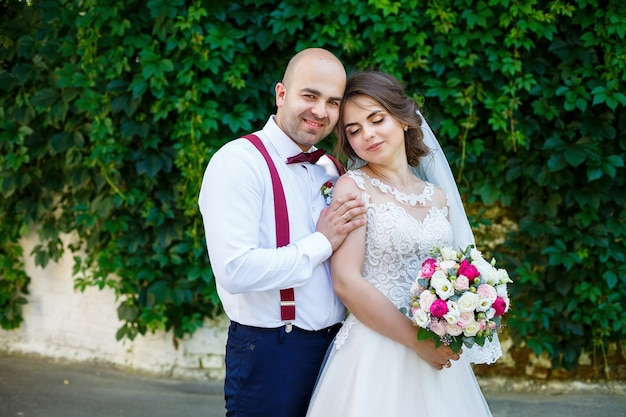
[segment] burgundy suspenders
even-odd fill
[[[275,204],[274,205],[276,230],[276,246],[280,247],[288,245],[290,240],[288,215],[286,202],[284,192],[281,181],[275,166],[270,156],[262,142],[255,134],[250,134],[242,137],[251,142],[259,151],[263,156],[268,166],[271,177]],[[295,320],[296,308],[294,289],[289,288],[280,290],[280,302],[281,320],[286,321],[286,332],[291,332],[292,328],[291,320]],[[330,158],[337,168],[340,176],[345,173],[345,169],[341,163],[335,158],[330,155],[325,155]]]
[[[243,137],[249,140],[260,152],[263,156],[269,168],[271,177],[275,203],[274,207],[276,228],[276,246],[281,247],[289,244],[289,227],[287,207],[283,189],[281,181],[275,166],[265,147],[261,141],[256,135],[251,134]],[[295,296],[293,288],[289,288],[280,290],[280,301],[281,320],[287,321],[286,327],[286,331],[290,332],[292,328],[291,320],[295,320]]]

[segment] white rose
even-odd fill
[[[449,247],[445,247],[441,249],[441,254],[443,259],[446,260],[456,260],[457,258],[457,252],[451,248]]]
[[[481,279],[489,284],[493,286],[499,284],[499,275],[496,269],[490,265],[490,264],[483,260],[478,260],[471,263],[477,268],[481,275]]]
[[[504,269],[498,269],[497,271],[498,279],[499,279],[498,283],[501,284],[505,284],[514,282],[510,279],[510,278],[507,271]]]
[[[483,259],[482,254],[480,251],[475,248],[472,248],[470,252],[470,257],[472,261]]]
[[[453,268],[457,263],[455,260],[444,260],[439,263],[439,268],[447,273],[448,270]]]
[[[476,308],[479,302],[479,298],[477,294],[468,291],[463,294],[458,300],[458,304],[460,312],[473,312]]]
[[[489,321],[490,320],[495,316],[495,310],[494,308],[490,308],[484,313],[486,313],[486,317]]]
[[[427,326],[430,322],[430,314],[425,311],[421,309],[419,309],[414,312],[414,318],[416,325],[423,328],[427,328]]]
[[[474,321],[466,324],[463,328],[463,332],[464,336],[468,337],[472,337],[476,335],[480,330],[480,326],[478,322]]]
[[[502,285],[498,285],[495,287],[497,295],[501,297],[502,298],[508,297],[507,285],[505,284],[500,284]]]

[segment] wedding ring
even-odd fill
[[[449,359],[445,364],[442,365],[446,368],[449,368],[451,365],[451,363]]]
[[[342,216],[342,217],[347,223],[349,220],[349,216],[348,218],[347,213],[344,213]]]

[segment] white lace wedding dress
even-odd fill
[[[309,417],[478,417],[492,416],[467,358],[452,362],[451,368],[439,370],[433,368],[407,347],[379,334],[358,321],[353,315],[349,315],[329,351],[328,359],[321,373],[307,413]],[[427,184],[420,195],[403,194],[356,169],[348,173],[362,190],[368,203],[367,220],[366,252],[363,276],[374,285],[400,309],[408,307],[410,287],[430,249],[437,245],[452,245],[452,229],[448,220],[446,201],[434,201],[432,184]]]

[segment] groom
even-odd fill
[[[328,347],[335,335],[345,314],[345,308],[333,291],[327,261],[349,233],[365,224],[364,216],[365,210],[362,200],[355,195],[345,200],[335,200],[327,207],[320,187],[329,181],[334,183],[340,173],[328,156],[322,156],[318,161],[286,163],[296,154],[313,152],[317,144],[331,132],[337,122],[346,80],[344,65],[331,53],[325,49],[312,48],[301,51],[290,60],[281,82],[275,86],[277,113],[269,117],[263,129],[254,133],[267,152],[283,187],[288,215],[288,245],[277,248],[277,220],[275,204],[279,197],[272,181],[268,164],[260,152],[247,140],[234,140],[225,145],[213,155],[206,169],[199,196],[199,205],[205,228],[207,247],[220,299],[230,320],[226,350],[225,396],[227,416],[301,417],[305,415],[318,373]],[[281,290],[292,288],[294,296],[280,300]],[[295,318],[281,315],[281,306],[292,313],[295,308]]]

